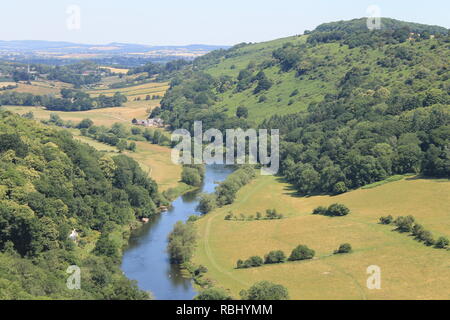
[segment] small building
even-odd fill
[[[139,119],[133,120],[133,124],[148,127],[157,127],[159,128],[164,127],[164,123],[163,119],[159,118],[150,118],[152,119],[138,120]]]
[[[69,239],[73,241],[77,241],[78,240],[78,236],[79,236],[77,231],[75,229],[73,230],[72,231],[68,237]]]

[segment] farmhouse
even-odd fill
[[[160,118],[151,118],[153,119],[149,119],[141,120],[133,119],[132,123],[136,125],[139,125],[147,127],[164,127],[164,121]]]

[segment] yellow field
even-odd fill
[[[379,217],[385,215],[412,215],[437,237],[443,235],[450,237],[450,180],[430,180],[410,178],[390,183],[371,189],[354,191],[338,196],[297,197],[288,184],[270,176],[262,176],[240,190],[235,203],[207,215],[197,222],[200,236],[194,259],[195,263],[206,265],[209,270],[205,277],[213,279],[217,286],[227,288],[236,298],[241,290],[260,280],[267,280],[287,286],[292,299],[450,299],[450,281],[448,276],[450,268],[450,252],[425,246],[407,235],[392,231],[393,227],[378,224]],[[316,258],[308,261],[271,265],[248,269],[234,269],[236,261],[255,255],[263,256],[271,250],[281,249],[288,255],[298,244],[305,244],[316,251]],[[286,216],[283,220],[261,221],[225,221],[224,217],[230,210],[236,215],[242,214],[249,215],[270,208],[275,208]],[[312,215],[312,210],[319,205],[328,205],[336,202],[346,204],[353,212],[345,217],[332,218]],[[381,267],[381,290],[369,290],[366,285],[368,276],[367,269],[371,264]],[[345,255],[331,255],[340,243],[350,242],[355,252]]]
[[[139,119],[143,119],[147,118],[149,109],[153,109],[154,107],[159,106],[159,100],[152,100],[148,101],[130,101],[126,103],[121,107],[95,109],[87,111],[72,112],[52,111],[48,111],[41,107],[3,106],[6,109],[19,114],[23,114],[32,111],[36,120],[48,120],[51,113],[57,113],[62,119],[66,121],[70,120],[75,122],[79,122],[85,118],[89,118],[94,121],[95,125],[101,125],[110,126],[117,122],[123,122],[130,123],[134,118]]]
[[[62,88],[69,88],[73,87],[72,85],[57,81],[32,81],[31,84],[28,84],[20,82],[17,87],[19,88],[11,89],[4,92],[12,92],[29,93],[37,95],[59,95]],[[11,85],[15,85],[15,82],[0,82],[0,87]]]
[[[174,188],[179,184],[181,175],[181,166],[171,162],[171,150],[170,148],[152,144],[145,142],[136,142],[137,146],[137,151],[134,153],[130,152],[126,154],[138,162],[145,171],[149,172],[149,176],[153,178],[158,184],[160,190],[164,191],[170,188]]]
[[[157,182],[160,191],[164,191],[178,186],[180,182],[181,172],[181,166],[172,163],[171,158],[171,149],[169,148],[144,142],[136,142],[137,146],[136,152],[123,152],[128,156],[136,160],[144,171],[148,172],[149,176]],[[88,144],[100,151],[105,151],[111,154],[119,154],[117,148],[105,144],[92,139],[88,137],[80,136],[78,130],[71,130],[71,131],[76,139]]]
[[[101,68],[110,70],[112,72],[118,74],[127,74],[129,70],[130,69],[120,68],[116,68],[112,67],[102,66]]]
[[[145,99],[147,95],[153,96],[154,95],[158,95],[163,96],[166,91],[169,87],[168,83],[161,83],[152,82],[133,86],[130,87],[113,89],[109,88],[105,88],[89,90],[86,92],[95,97],[101,94],[108,96],[111,96],[118,92],[125,95],[130,100],[137,98]]]

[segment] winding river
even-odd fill
[[[234,169],[216,165],[206,166],[205,179],[203,185],[200,189],[181,196],[174,201],[170,210],[154,217],[145,225],[132,233],[130,238],[129,245],[124,252],[122,264],[122,270],[129,279],[137,280],[139,288],[147,291],[151,291],[155,299],[170,300],[188,300],[193,298],[196,294],[192,285],[192,281],[183,277],[178,267],[170,264],[166,250],[168,234],[172,231],[174,224],[178,221],[186,221],[191,214],[200,214],[196,209],[200,193],[205,192],[209,193],[213,192],[217,182],[223,181]]]

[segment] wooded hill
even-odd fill
[[[125,278],[119,267],[122,246],[130,225],[138,218],[149,217],[157,213],[157,208],[167,202],[159,193],[156,183],[147,177],[136,162],[124,155],[112,156],[98,152],[93,148],[74,140],[68,131],[54,129],[5,111],[0,111],[0,299],[34,299],[38,298],[63,299],[69,298],[84,299],[146,299],[148,294],[139,290],[133,282]],[[82,285],[81,290],[70,290],[66,288],[67,269],[72,264],[81,268]],[[73,240],[67,237],[75,229],[79,236]]]
[[[195,60],[192,68],[186,68],[182,74],[175,78],[161,104],[161,109],[154,109],[153,114],[161,117],[174,128],[184,128],[192,130],[193,120],[202,120],[204,129],[212,127],[220,129],[238,127],[244,128],[253,127],[280,129],[282,136],[281,154],[282,166],[281,173],[302,193],[339,193],[384,179],[394,174],[413,173],[436,177],[450,177],[450,70],[449,61],[450,37],[447,29],[383,18],[381,30],[370,31],[366,26],[366,18],[325,24],[304,35],[255,44],[240,44],[228,50],[218,50]]]

